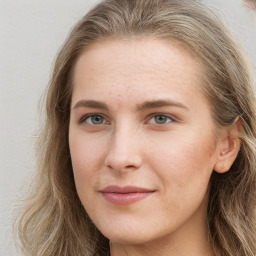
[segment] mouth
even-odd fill
[[[104,199],[105,199],[109,202],[116,205],[127,205],[132,204],[141,200],[142,200],[151,195],[156,191],[152,190],[138,187],[130,186],[121,187],[112,185],[107,187],[100,191]]]

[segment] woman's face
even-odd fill
[[[162,238],[181,236],[185,242],[189,235],[200,236],[206,229],[206,211],[209,180],[218,156],[218,147],[209,105],[201,91],[200,66],[191,55],[171,42],[149,39],[114,40],[97,43],[81,55],[75,67],[69,134],[69,142],[76,188],[81,201],[89,216],[101,232],[112,241],[125,244],[142,244]]]

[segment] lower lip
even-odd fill
[[[154,193],[152,192],[143,192],[125,193],[117,193],[107,192],[103,192],[102,194],[105,199],[110,202],[117,205],[128,205],[144,199]]]

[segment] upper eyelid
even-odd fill
[[[154,114],[150,117],[153,118],[151,117],[161,116],[169,118],[174,120],[176,118],[171,115],[165,114]]]
[[[163,113],[159,113],[161,112],[157,113],[154,113],[149,115],[149,116],[147,117],[151,119],[152,117],[159,116],[164,116],[169,118],[173,120],[174,121],[179,121],[179,119],[175,116],[171,114]]]
[[[93,116],[99,116],[103,117],[106,121],[110,123],[111,118],[109,117],[105,114],[101,112],[93,112],[85,114],[80,118],[79,119],[79,123],[83,123],[88,117]],[[152,117],[161,115],[169,118],[173,121],[179,121],[181,120],[174,115],[166,113],[160,112],[155,112],[146,116],[146,122],[148,122]]]
[[[105,115],[102,113],[89,113],[84,115],[80,118],[79,119],[79,123],[82,123],[86,121],[86,119],[92,116],[99,116],[103,118],[107,121],[107,119],[106,115]]]

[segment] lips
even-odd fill
[[[134,203],[143,199],[151,195],[156,191],[143,188],[131,186],[127,186],[123,187],[115,186],[112,185],[107,187],[100,191],[101,195],[102,193],[103,198],[110,202],[110,203],[118,205],[128,205]]]

